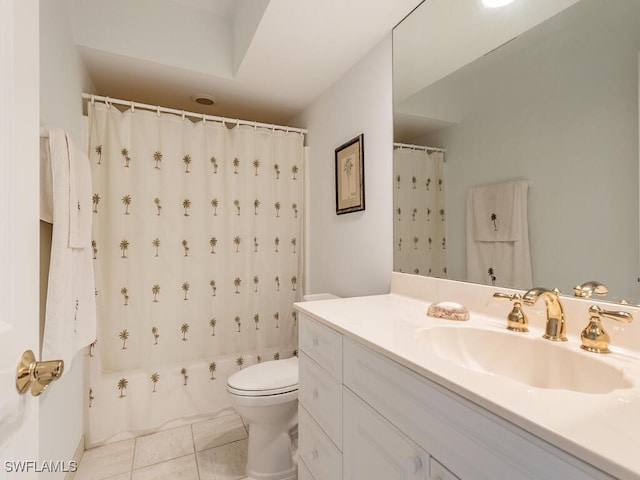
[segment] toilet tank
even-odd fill
[[[311,294],[303,295],[303,301],[310,301],[325,300],[336,299],[341,298],[337,296],[329,293],[320,293],[318,294]]]

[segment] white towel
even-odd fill
[[[52,224],[53,222],[53,186],[49,142],[48,131],[41,128],[40,145],[40,166],[39,170],[40,174],[40,220]]]
[[[471,188],[467,197],[467,215],[466,224],[467,253],[466,257],[468,281],[490,285],[523,289],[530,289],[533,285],[528,230],[527,203],[528,185],[526,181],[516,181],[485,187]],[[493,225],[492,213],[496,213],[496,226]]]
[[[70,207],[69,212],[69,247],[74,248],[86,248],[91,247],[92,213],[92,197],[91,171],[88,158],[66,135],[69,158],[69,203]]]
[[[88,157],[77,150],[64,131],[57,129],[49,129],[49,154],[51,166],[53,193],[53,225],[51,255],[46,306],[42,358],[49,360],[59,359],[64,360],[67,372],[71,367],[75,353],[96,339],[96,315],[95,292],[90,234],[91,224],[91,215],[87,218],[82,215],[82,210],[86,207],[91,213],[91,177]],[[81,248],[71,248],[71,244],[88,245]],[[81,215],[77,213],[78,201],[81,205]],[[89,230],[87,242],[87,227]]]
[[[516,208],[518,193],[521,182],[507,182],[499,184],[472,188],[468,191],[471,201],[473,225],[473,236],[475,241],[516,241],[520,231],[520,216]]]

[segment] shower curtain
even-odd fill
[[[239,125],[230,128],[219,122],[195,121],[179,116],[134,109],[122,111],[111,105],[89,104],[89,152],[92,165],[94,230],[92,243],[95,266],[99,339],[89,347],[90,368],[87,445],[96,445],[120,433],[143,434],[174,420],[183,421],[213,414],[231,407],[225,389],[227,376],[253,363],[296,356],[297,320],[292,304],[301,298],[303,202],[303,138],[301,134]]]
[[[394,181],[394,271],[408,273],[426,275],[442,278],[447,278],[446,259],[446,227],[444,168],[444,153],[440,151],[428,151],[406,148],[395,148],[393,161]]]

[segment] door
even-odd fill
[[[17,476],[21,478],[37,478],[35,470],[38,459],[38,399],[29,394],[19,395],[15,386],[16,367],[22,352],[30,348],[39,356],[38,285],[39,229],[38,173],[39,143],[39,28],[37,0],[0,0],[0,116],[0,479],[16,478],[15,469],[20,468],[17,462],[22,462],[22,469],[30,471]]]

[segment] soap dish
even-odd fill
[[[469,312],[467,308],[459,303],[451,302],[439,302],[429,306],[427,313],[428,316],[451,320],[464,321],[469,320]]]

